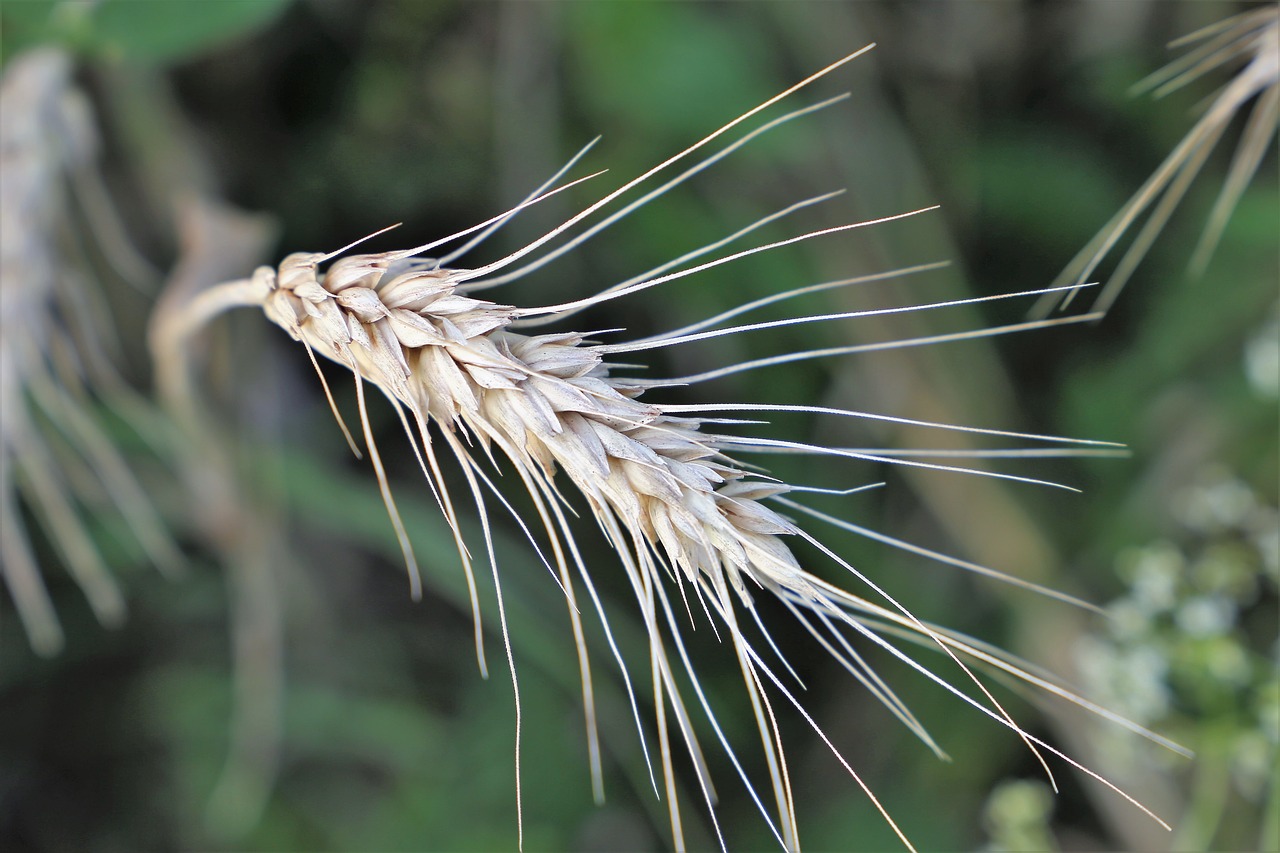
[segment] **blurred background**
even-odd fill
[[[478,264],[519,247],[574,211],[815,70],[873,40],[879,46],[788,102],[793,109],[847,91],[850,99],[773,131],[546,268],[493,295],[529,306],[589,295],[803,199],[841,188],[846,194],[762,227],[744,246],[941,203],[940,211],[758,255],[580,315],[574,327],[651,334],[802,285],[948,259],[947,269],[808,296],[766,309],[758,320],[884,307],[1046,287],[1175,147],[1234,65],[1157,100],[1130,88],[1176,56],[1168,41],[1257,4],[1213,2],[536,2],[100,1],[3,4],[4,241],[5,571],[13,593],[0,600],[0,849],[496,850],[516,847],[512,688],[502,665],[492,584],[482,588],[491,677],[478,675],[467,592],[453,543],[390,410],[369,407],[427,586],[415,603],[372,471],[348,451],[304,352],[254,310],[222,317],[191,344],[195,399],[163,402],[146,347],[148,318],[176,299],[295,251],[329,251],[398,221],[370,250],[412,246],[473,225],[515,204],[596,135],[604,136],[575,173],[609,172],[522,215],[466,260]],[[920,615],[1026,657],[1095,701],[1197,752],[1190,760],[1064,703],[1000,686],[996,695],[1025,727],[1102,773],[1175,825],[1170,835],[1109,790],[1057,763],[1058,797],[1019,738],[875,650],[864,650],[953,758],[941,763],[770,601],[760,612],[806,685],[805,707],[923,850],[1263,850],[1280,838],[1274,773],[1280,718],[1277,660],[1277,392],[1280,387],[1279,214],[1274,150],[1242,198],[1203,277],[1185,272],[1245,122],[1239,115],[1105,321],[1005,337],[794,363],[664,393],[663,401],[818,404],[934,421],[1123,442],[1127,458],[978,460],[1002,471],[1069,482],[1083,493],[877,464],[779,455],[764,461],[785,482],[837,489],[883,481],[881,490],[811,502],[860,525],[1076,595],[1106,608],[1100,616],[832,528],[811,530]],[[620,677],[591,624],[608,803],[592,804],[577,665],[562,597],[510,518],[495,517],[502,581],[522,688],[525,850],[661,850],[670,845],[665,805],[652,794]],[[655,353],[648,375],[683,375],[790,350],[934,335],[1022,321],[1030,300],[739,335]],[[803,843],[812,850],[895,850],[892,831],[801,718],[782,718]],[[965,449],[952,436],[887,424],[778,414],[761,433],[836,447]],[[736,666],[706,631],[693,650],[723,727],[754,779],[766,778]],[[646,682],[647,646],[616,558],[586,523],[579,536],[635,681]],[[704,740],[720,794],[719,821],[731,849],[769,849],[774,840],[708,730]],[[65,639],[57,654],[35,654],[14,606],[20,540],[38,566]],[[699,850],[717,845],[685,766],[686,837]],[[87,595],[77,529],[120,597]],[[355,392],[343,370],[323,366],[341,412],[354,424]],[[806,568],[848,585],[817,550],[796,546]],[[35,55],[46,69],[20,90],[16,69]],[[170,544],[181,555],[170,579],[155,571]],[[942,672],[948,661],[924,649],[915,656]]]

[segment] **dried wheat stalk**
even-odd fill
[[[1280,119],[1280,5],[1269,4],[1228,18],[1177,39],[1169,47],[1183,47],[1200,42],[1197,47],[1135,85],[1135,92],[1153,91],[1160,98],[1223,66],[1242,62],[1232,79],[1212,98],[1204,114],[1144,184],[1063,270],[1053,284],[1084,284],[1146,209],[1151,208],[1150,215],[1113,271],[1092,310],[1107,311],[1152,246],[1234,118],[1253,100],[1253,105],[1230,168],[1189,264],[1193,276],[1204,273],[1230,216],[1275,137]],[[1060,293],[1045,294],[1034,309],[1036,317],[1046,315],[1056,307],[1065,308],[1076,292],[1071,290],[1064,299]]]
[[[444,240],[402,251],[350,255],[303,253],[202,293],[155,331],[157,359],[163,360],[212,317],[233,306],[256,306],[306,348],[346,366],[354,375],[363,437],[404,552],[415,596],[420,588],[414,557],[369,425],[366,386],[374,385],[390,400],[412,442],[441,510],[452,527],[471,588],[479,666],[486,668],[473,573],[474,556],[463,541],[439,457],[440,443],[459,463],[481,521],[516,700],[516,785],[519,792],[519,688],[503,613],[501,580],[489,535],[488,498],[510,508],[480,457],[502,456],[533,499],[547,551],[522,519],[517,519],[565,594],[578,648],[596,797],[603,797],[590,665],[582,631],[579,581],[605,628],[643,735],[635,692],[564,509],[561,476],[583,495],[634,590],[649,642],[661,777],[677,847],[683,847],[674,765],[672,728],[688,750],[713,822],[715,794],[693,724],[693,709],[700,706],[777,839],[787,850],[799,847],[792,788],[775,718],[778,696],[807,720],[873,802],[874,796],[813,721],[784,680],[752,644],[756,630],[772,646],[752,604],[759,591],[776,596],[824,647],[931,748],[941,753],[919,721],[855,651],[847,636],[863,636],[1018,734],[1038,756],[1042,750],[1078,764],[1019,728],[962,661],[962,657],[1043,688],[1111,718],[1108,713],[1020,666],[1012,658],[920,621],[855,568],[767,502],[972,570],[1031,586],[983,567],[921,549],[817,512],[786,496],[799,490],[743,466],[735,454],[797,451],[966,471],[903,457],[716,433],[709,412],[801,409],[840,416],[903,419],[819,407],[666,405],[642,399],[653,387],[699,382],[729,373],[804,358],[1018,331],[1093,317],[1027,323],[948,336],[789,354],[685,378],[656,381],[621,377],[608,357],[773,325],[711,328],[762,303],[753,303],[697,325],[627,344],[598,344],[573,331],[531,335],[529,329],[607,300],[619,298],[773,247],[919,213],[913,212],[818,231],[689,266],[681,265],[728,242],[723,240],[589,298],[534,308],[517,308],[470,295],[538,268],[761,132],[817,107],[806,108],[769,123],[587,229],[583,234],[516,270],[508,268],[652,176],[711,142],[732,127],[863,52],[859,51],[799,83],[598,201],[557,228],[507,257],[471,270],[450,264],[516,211],[549,195],[541,190],[516,209]],[[774,805],[764,805],[717,724],[684,646],[683,632],[699,611],[733,650],[757,723]],[[990,704],[979,702],[897,649],[887,638],[905,638],[931,643],[951,658]],[[802,569],[785,542],[789,536],[809,541],[873,592],[875,600],[835,586]],[[1034,447],[995,454],[1114,453],[1114,445],[938,424],[923,425],[1040,442]],[[802,288],[766,300],[934,267],[928,266]],[[423,253],[480,230],[480,237],[438,260]],[[869,311],[780,321],[798,323],[884,313]],[[958,302],[888,310],[924,310]],[[908,839],[876,802],[906,845]]]
[[[97,245],[122,275],[137,280],[142,263],[122,235],[94,165],[98,143],[90,104],[72,82],[72,61],[63,51],[43,47],[11,58],[0,81],[0,172],[0,418],[0,572],[34,651],[54,655],[63,645],[63,634],[23,521],[22,502],[45,534],[103,625],[119,625],[124,619],[126,603],[83,519],[80,504],[112,502],[147,557],[170,575],[179,572],[183,560],[143,489],[103,427],[95,408],[110,403],[123,410],[128,392],[112,366],[99,280],[85,257],[73,207],[97,233]]]

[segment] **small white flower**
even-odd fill
[[[1257,503],[1256,497],[1248,485],[1237,478],[1220,472],[1214,472],[1206,476],[1202,482],[1182,490],[1176,497],[1173,505],[1175,514],[1179,521],[1193,531],[1201,533],[1212,533],[1238,528],[1246,521]]]
[[[1133,565],[1131,586],[1133,599],[1140,608],[1151,615],[1169,611],[1176,602],[1178,589],[1186,567],[1184,554],[1170,542],[1158,542],[1141,549]]]
[[[1258,396],[1264,399],[1274,399],[1280,396],[1280,320],[1272,319],[1246,342],[1244,356],[1245,372],[1251,387]]]
[[[1092,696],[1098,696],[1103,703],[1129,719],[1142,724],[1154,722],[1166,714],[1170,706],[1171,696],[1166,680],[1170,664],[1163,651],[1150,643],[1121,648],[1094,636],[1085,636],[1078,641],[1075,648],[1076,664]]]
[[[1249,525],[1253,531],[1252,540],[1261,558],[1263,569],[1274,585],[1280,585],[1280,514],[1273,507],[1257,512]]]
[[[1179,628],[1188,635],[1194,637],[1204,637],[1219,636],[1229,631],[1234,624],[1237,612],[1235,602],[1225,596],[1215,595],[1193,597],[1181,604],[1175,615],[1175,620]]]
[[[1257,803],[1266,792],[1273,779],[1277,760],[1276,748],[1274,742],[1269,742],[1264,734],[1257,730],[1250,730],[1241,733],[1236,739],[1232,756],[1232,775],[1236,786],[1243,796]]]

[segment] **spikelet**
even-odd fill
[[[1189,264],[1192,275],[1203,275],[1231,214],[1274,139],[1280,119],[1280,5],[1272,3],[1225,19],[1175,40],[1170,47],[1198,46],[1134,86],[1136,92],[1152,91],[1160,98],[1223,66],[1241,63],[1233,77],[1211,100],[1202,117],[1133,196],[1063,270],[1053,284],[1084,284],[1134,223],[1150,208],[1150,215],[1111,274],[1091,310],[1104,312],[1109,309],[1149,250],[1234,118],[1254,102],[1231,166]],[[1047,293],[1036,305],[1032,316],[1043,316],[1071,301],[1074,291],[1066,295]]]
[[[783,512],[812,516],[989,575],[992,570],[920,549],[809,509],[789,495],[799,491],[740,462],[738,454],[792,450],[889,461],[886,456],[715,432],[716,410],[767,411],[794,407],[669,405],[644,398],[663,385],[688,384],[772,363],[887,346],[879,344],[791,354],[673,380],[629,379],[611,357],[775,324],[714,328],[755,303],[692,327],[632,343],[602,344],[576,332],[531,333],[537,326],[758,251],[916,213],[824,229],[671,271],[691,255],[583,300],[523,309],[472,295],[541,266],[678,181],[752,138],[757,130],[573,239],[512,272],[503,271],[626,192],[760,110],[859,54],[854,54],[798,84],[601,199],[554,230],[505,258],[470,270],[451,265],[476,240],[437,260],[423,254],[479,230],[481,238],[515,212],[550,195],[540,190],[514,210],[444,240],[402,251],[363,254],[301,253],[200,294],[156,336],[160,357],[220,312],[236,306],[256,306],[305,348],[349,368],[355,378],[361,431],[418,594],[416,566],[369,423],[366,397],[370,384],[387,396],[414,445],[421,468],[454,534],[472,592],[479,666],[486,668],[471,553],[459,532],[458,512],[442,472],[441,448],[457,460],[481,521],[517,703],[516,784],[519,793],[519,690],[502,604],[502,586],[489,535],[489,499],[510,509],[484,458],[514,473],[532,499],[541,533],[516,516],[562,588],[578,644],[593,777],[598,798],[603,795],[588,651],[583,640],[580,588],[603,623],[639,723],[638,701],[592,581],[592,573],[579,554],[561,493],[566,479],[581,493],[626,574],[648,635],[660,769],[649,772],[667,800],[675,845],[683,847],[672,743],[682,742],[689,752],[708,813],[714,822],[714,786],[694,729],[695,710],[701,709],[782,848],[799,849],[795,802],[777,721],[779,703],[792,706],[822,738],[909,848],[909,841],[803,708],[784,678],[754,645],[756,636],[773,645],[753,606],[759,594],[775,596],[821,644],[921,739],[940,752],[918,720],[851,647],[850,635],[869,640],[1018,734],[1037,755],[1047,751],[1079,765],[1018,727],[960,658],[1019,678],[1111,718],[1106,712],[1019,666],[1013,659],[922,622]],[[731,649],[754,714],[769,775],[770,806],[755,789],[717,723],[683,643],[684,630],[704,618]],[[946,653],[987,700],[980,702],[903,653],[886,638],[915,638]],[[787,544],[808,541],[875,594],[874,601],[806,572]],[[1115,451],[1107,444],[935,424],[925,424],[1096,452]],[[1094,317],[1090,315],[942,336],[938,340],[1004,333]],[[873,311],[780,320],[780,324],[879,314]],[[797,408],[839,416],[894,418],[816,407]],[[920,338],[888,345],[905,346],[934,341]],[[765,129],[809,110],[805,108],[766,125]],[[921,266],[869,278],[924,271]],[[886,310],[923,310],[957,302]],[[840,286],[866,277],[804,288]]]

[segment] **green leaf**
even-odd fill
[[[119,55],[129,60],[164,63],[186,59],[254,30],[272,20],[284,7],[289,0],[128,0],[102,3],[93,18],[94,44],[98,51]]]
[[[0,45],[5,59],[23,50],[41,44],[55,44],[77,52],[133,62],[164,64],[183,61],[264,26],[281,12],[290,0],[104,0],[96,5],[56,3],[49,0],[5,3],[0,16],[4,36]]]

